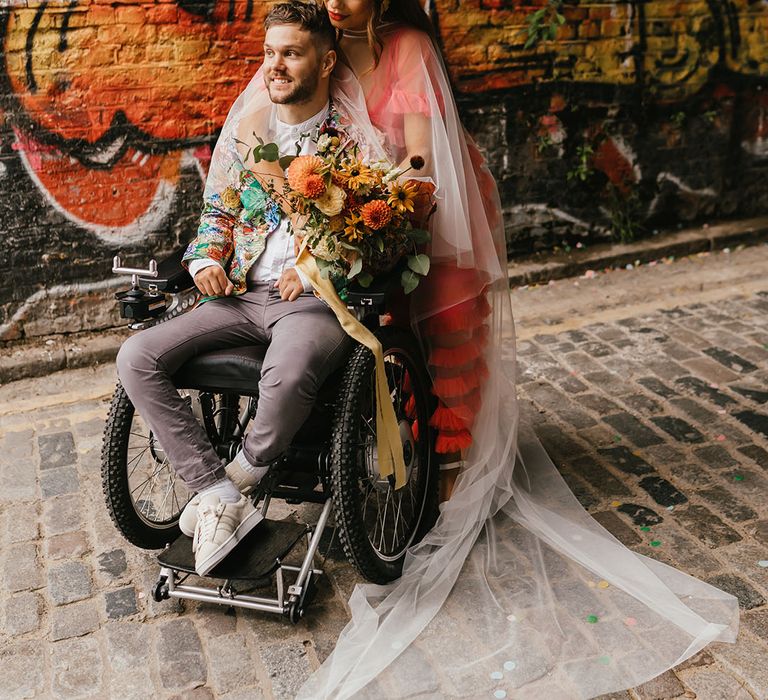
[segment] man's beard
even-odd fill
[[[313,97],[317,90],[319,82],[318,76],[313,74],[301,81],[294,81],[292,91],[275,96],[271,91],[272,79],[268,84],[267,88],[273,103],[278,104],[296,104],[304,102]]]

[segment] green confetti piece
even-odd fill
[[[643,526],[639,528],[641,529],[640,530],[644,532],[649,532],[651,528],[648,526]]]
[[[733,477],[735,481],[742,481],[744,480],[744,476],[739,474],[737,474]]]
[[[622,438],[620,435],[614,435],[613,440],[618,443],[619,442],[621,442]]]
[[[603,665],[608,665],[612,662],[610,656],[605,655],[598,658],[598,662]]]
[[[589,615],[586,617],[586,621],[591,624],[597,623],[599,619],[597,615]]]
[[[652,540],[649,544],[653,547],[657,547],[661,545],[661,541],[659,540]]]

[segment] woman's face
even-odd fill
[[[374,0],[325,0],[325,5],[332,23],[335,28],[357,31],[366,29],[369,18],[373,12],[374,4]]]

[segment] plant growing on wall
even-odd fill
[[[520,33],[528,36],[524,45],[524,49],[530,49],[535,45],[545,41],[551,41],[556,38],[559,27],[565,23],[565,17],[561,12],[564,4],[564,0],[547,0],[546,5],[540,8],[527,17],[526,22],[526,28]]]

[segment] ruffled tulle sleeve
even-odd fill
[[[424,67],[432,61],[432,48],[428,38],[421,32],[413,30],[403,30],[393,38],[392,57],[388,65],[390,82],[392,86],[389,107],[394,114],[420,114],[431,119],[433,113],[433,104],[429,97],[433,90]]]

